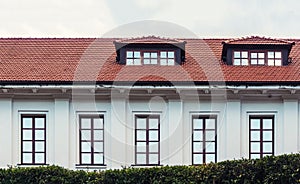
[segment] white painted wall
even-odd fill
[[[76,101],[65,98],[57,98],[46,100],[36,98],[28,99],[23,99],[8,97],[4,97],[0,99],[0,143],[1,147],[0,158],[0,167],[15,166],[20,163],[20,115],[23,113],[45,113],[47,117],[47,163],[58,165],[76,170],[79,160],[79,145],[78,116],[81,114],[94,114],[99,113],[104,115],[105,139],[105,167],[96,167],[91,169],[101,169],[120,168],[124,166],[128,167],[134,165],[134,114],[159,114],[161,123],[161,165],[191,165],[192,161],[191,149],[191,137],[192,133],[191,120],[192,115],[201,114],[208,114],[217,115],[218,136],[217,153],[218,161],[229,159],[249,158],[249,115],[255,114],[268,115],[270,114],[275,115],[275,154],[279,154],[295,152],[299,152],[299,135],[300,131],[299,122],[299,116],[300,112],[299,105],[299,100],[295,99],[277,100],[272,101],[268,100],[214,100],[212,104],[210,100],[184,99],[186,98],[166,100],[160,97],[154,97],[149,100],[130,100],[125,96],[120,95],[114,97],[113,100],[107,99],[94,100],[88,99],[76,99]]]

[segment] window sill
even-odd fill
[[[49,164],[17,164],[17,167],[44,167],[42,166],[46,167],[50,165]]]
[[[161,167],[164,165],[156,164],[134,164],[132,165],[131,166],[131,167],[140,168],[146,168],[157,167]]]
[[[105,165],[88,165],[76,164],[75,167],[76,169],[87,170],[98,170],[107,169],[107,165],[103,164]]]

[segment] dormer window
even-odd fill
[[[250,51],[252,50],[246,51],[235,51],[237,50],[233,51],[233,57],[232,61],[233,65],[239,66],[239,65],[243,66],[252,65],[259,65],[278,66],[282,66],[282,52],[280,51],[263,51],[265,50],[259,51]]]
[[[147,66],[151,65],[166,66],[180,65],[185,59],[185,46],[186,42],[177,40],[161,38],[157,37],[149,36],[151,37],[147,37],[117,41],[114,42],[116,49],[117,53],[117,57],[116,59],[119,64],[132,65],[142,65]]]
[[[175,65],[175,51],[134,51],[128,50],[130,51],[126,51],[126,65],[160,65],[167,66]]]
[[[227,65],[244,66],[281,66],[288,65],[291,61],[289,56],[292,46],[296,43],[283,40],[272,39],[268,38],[260,37],[248,37],[245,38],[229,40],[223,43],[222,59]]]

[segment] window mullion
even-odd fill
[[[32,163],[35,164],[35,130],[36,132],[35,125],[35,117],[32,117]]]

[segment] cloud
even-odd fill
[[[99,37],[104,33],[111,29],[115,24],[111,14],[111,10],[107,6],[105,0],[87,0],[83,1],[79,0],[66,1],[60,0],[54,0],[50,1],[42,0],[30,0],[24,1],[12,0],[8,1],[0,1],[0,23],[1,21],[0,33],[2,37],[75,37]]]

